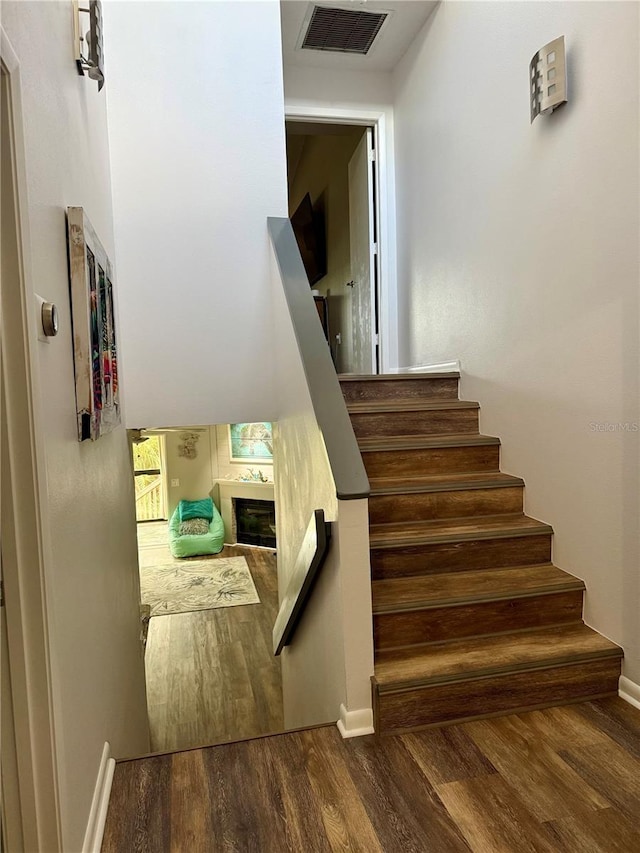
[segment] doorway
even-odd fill
[[[381,368],[380,339],[380,291],[378,183],[376,168],[376,127],[359,124],[316,122],[288,118],[286,128],[289,213],[329,345],[336,370],[341,374],[376,374]]]
[[[167,520],[167,497],[165,472],[166,468],[165,455],[165,441],[164,436],[159,434],[147,435],[135,434],[132,439],[133,470],[134,476],[136,516],[136,523],[163,521]]]

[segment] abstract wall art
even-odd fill
[[[98,239],[82,207],[68,207],[67,214],[71,307],[74,355],[78,441],[96,440],[120,424],[120,411],[112,265],[102,245]]]

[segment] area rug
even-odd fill
[[[151,606],[151,616],[261,603],[258,595],[245,557],[216,557],[211,559],[174,561],[140,569],[142,602]]]

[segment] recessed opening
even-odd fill
[[[144,427],[130,432],[135,487],[142,632],[145,637],[145,677],[152,751],[181,750],[285,730],[280,664],[271,652],[273,621],[278,608],[272,423],[267,422]],[[251,666],[238,665],[238,661],[251,661]]]
[[[237,538],[238,543],[248,545],[272,548],[276,547],[275,502],[258,499],[234,498],[234,508]]]

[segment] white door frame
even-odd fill
[[[389,122],[386,112],[379,109],[354,109],[304,104],[285,104],[285,121],[306,121],[319,123],[369,126],[373,128],[376,154],[376,192],[378,240],[378,299],[379,321],[379,369],[383,374],[397,367],[397,296],[394,170],[392,145],[388,144]]]
[[[0,290],[4,373],[2,380],[6,404],[6,457],[9,470],[3,469],[2,513],[13,522],[2,531],[3,566],[11,689],[20,795],[20,819],[25,850],[62,851],[51,656],[45,577],[50,550],[46,473],[37,365],[36,314],[30,262],[30,246],[21,89],[20,64],[4,30],[0,26],[0,60],[2,67],[2,92],[7,104],[11,156],[13,222],[15,230],[12,240],[16,258],[17,281],[3,282]]]
[[[378,373],[380,369],[379,344],[379,291],[380,275],[376,244],[377,240],[376,221],[379,217],[376,203],[375,170],[375,146],[372,127],[366,127],[347,164],[350,256],[351,266],[350,275],[351,355],[350,372],[358,374]],[[368,314],[368,323],[364,322]]]

